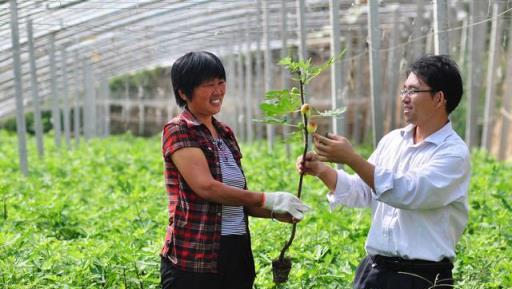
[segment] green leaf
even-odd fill
[[[346,110],[346,107],[341,107],[343,108],[338,108],[331,110],[320,112],[318,112],[318,115],[324,117],[338,117],[342,115]]]
[[[285,118],[267,117],[263,118],[265,119],[253,119],[254,122],[260,123],[273,124],[284,125],[288,124],[288,121],[286,117]]]
[[[265,96],[266,100],[260,104],[260,108],[263,112],[265,116],[276,116],[283,115],[294,112],[299,109],[301,104],[300,99],[294,89],[290,90],[275,90],[267,92]]]

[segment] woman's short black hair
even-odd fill
[[[406,73],[406,77],[412,72],[429,86],[434,92],[443,91],[446,101],[446,111],[449,114],[457,107],[463,94],[463,88],[462,79],[457,64],[446,55],[427,55],[420,58],[410,65]]]
[[[181,98],[179,92],[180,90],[190,101],[192,98],[192,93],[195,88],[205,81],[206,81],[216,78],[226,80],[224,67],[221,61],[217,56],[210,52],[204,51],[200,51],[198,52],[190,52],[177,59],[172,66],[171,73],[171,78],[176,101],[179,107],[183,107],[186,105],[186,101]]]

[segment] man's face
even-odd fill
[[[439,109],[439,104],[441,93],[439,92],[433,92],[431,88],[415,74],[411,72],[405,82],[402,91],[406,92],[401,94],[401,100],[403,107],[403,113],[405,121],[408,123],[416,125],[422,125],[438,115],[444,108]]]

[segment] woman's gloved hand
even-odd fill
[[[304,213],[312,209],[302,202],[302,201],[292,194],[288,192],[270,192],[268,193],[263,193],[263,198],[262,207],[270,210],[276,213],[288,213],[292,215],[294,219],[301,220],[304,218]]]

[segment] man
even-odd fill
[[[329,134],[325,137],[314,134],[315,153],[308,152],[304,164],[300,156],[297,162],[297,170],[319,177],[331,192],[327,196],[331,209],[340,204],[350,207],[364,207],[372,209],[372,222],[365,247],[368,255],[361,261],[355,276],[353,288],[378,289],[410,289],[437,288],[451,288],[453,261],[455,257],[455,247],[468,221],[468,208],[467,193],[470,176],[470,155],[466,145],[453,129],[448,115],[457,107],[463,93],[462,79],[456,64],[446,56],[423,56],[409,67],[406,80],[400,93],[403,106],[403,114],[408,125],[404,128],[395,130],[384,136],[373,153],[367,161],[355,152],[346,137]],[[322,162],[326,161],[344,164],[354,169],[355,175],[350,175],[342,170],[337,171]]]

